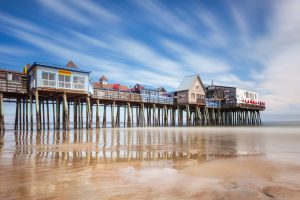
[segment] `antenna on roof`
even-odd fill
[[[213,79],[211,82],[211,87],[213,84]]]

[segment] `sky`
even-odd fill
[[[212,82],[217,85],[227,85],[258,92],[260,100],[265,101],[268,109],[261,116],[268,121],[300,120],[300,94],[299,90],[300,80],[300,1],[296,0],[231,0],[209,0],[195,1],[187,0],[183,1],[169,0],[160,1],[116,0],[106,1],[40,0],[25,1],[7,0],[0,0],[0,68],[20,70],[28,63],[43,62],[65,65],[70,59],[81,68],[92,70],[92,77],[95,82],[104,73],[112,83],[120,83],[132,86],[136,83],[143,83],[159,87],[163,86],[170,90],[174,90],[179,84],[183,77],[192,74],[199,74],[206,85]]]

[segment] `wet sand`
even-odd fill
[[[178,128],[155,128],[105,129],[89,131],[51,132],[36,133],[32,132],[20,132],[8,131],[0,137],[0,199],[244,199],[300,199],[300,126],[288,127],[232,127]]]

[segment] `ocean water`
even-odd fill
[[[217,127],[129,128],[111,129],[66,131],[24,132],[8,130],[0,136],[0,199],[300,199],[300,124],[269,124],[258,127]]]

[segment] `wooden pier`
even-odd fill
[[[146,98],[141,94],[129,92],[113,91],[104,91],[94,90],[92,93],[83,89],[85,84],[74,82],[73,85],[68,86],[68,79],[59,82],[59,87],[51,83],[51,78],[47,81],[43,80],[44,85],[40,86],[35,82],[31,82],[36,75],[30,73],[26,74],[10,71],[0,70],[0,130],[5,131],[4,102],[15,103],[15,113],[14,130],[35,130],[39,131],[52,129],[57,130],[104,128],[109,127],[126,127],[183,126],[213,126],[226,125],[234,126],[257,125],[261,125],[260,111],[265,109],[265,105],[251,105],[236,103],[232,104],[224,104],[217,107],[211,107],[206,105],[202,97],[194,102],[187,103],[179,102],[175,97],[162,99],[158,98]],[[33,65],[31,71],[38,73],[38,66]],[[67,73],[67,71],[63,71],[58,67],[61,73]],[[52,76],[49,73],[48,78]],[[65,86],[60,88],[61,85]]]

